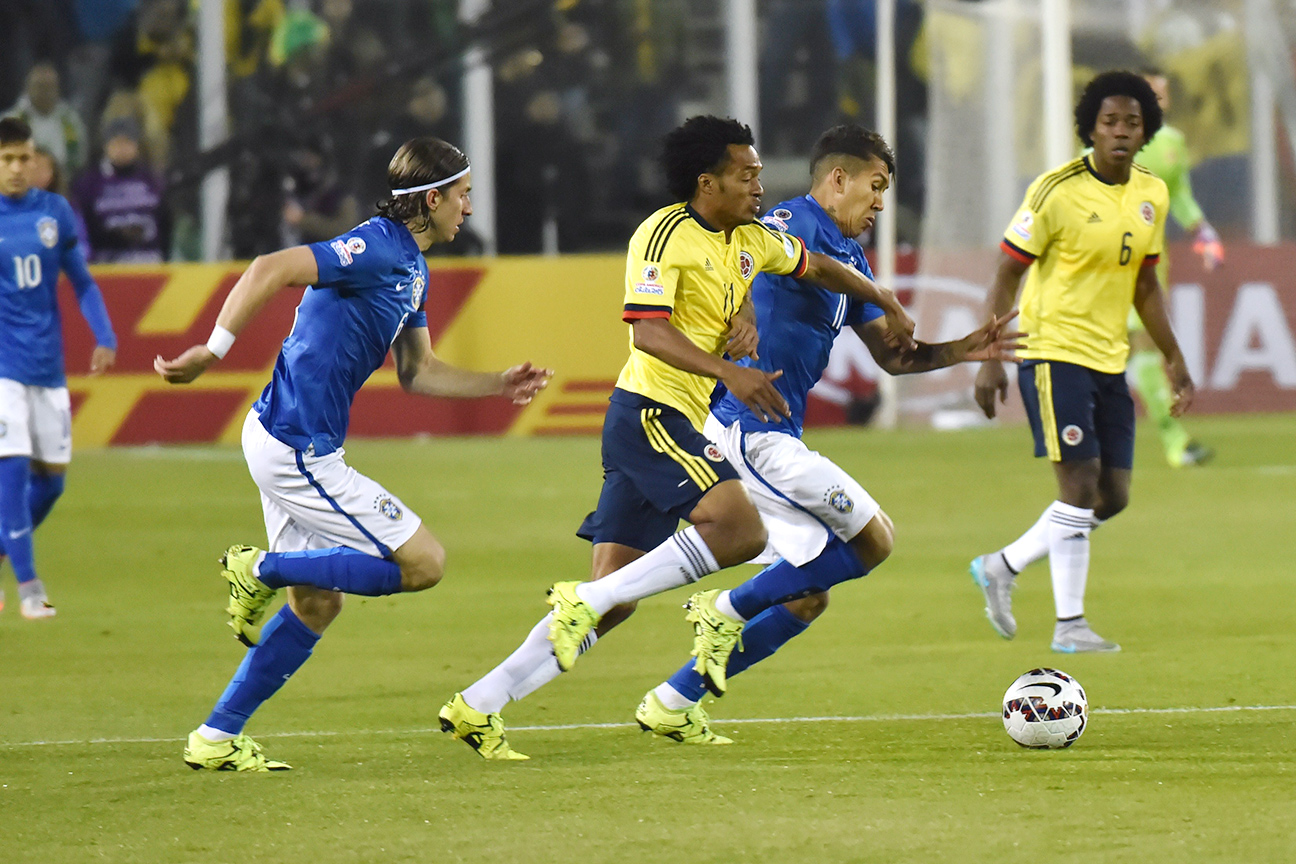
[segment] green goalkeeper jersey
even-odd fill
[[[1162,126],[1152,140],[1145,145],[1136,157],[1136,161],[1165,182],[1169,191],[1170,213],[1183,228],[1190,229],[1203,219],[1203,212],[1193,196],[1189,172],[1190,165],[1186,142],[1182,131],[1169,126]]]

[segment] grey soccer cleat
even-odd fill
[[[970,564],[969,571],[974,581],[981,589],[986,602],[985,613],[992,627],[1002,638],[1010,640],[1015,637],[1017,626],[1011,608],[1011,595],[1015,585],[1015,578],[1011,574],[1001,577],[992,575],[986,566],[986,555],[976,557]]]
[[[1085,618],[1082,617],[1074,620],[1057,622],[1051,647],[1054,652],[1065,653],[1106,653],[1117,652],[1121,650],[1118,644],[1103,639],[1090,628]]]

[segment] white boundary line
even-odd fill
[[[999,712],[938,714],[889,714],[850,716],[813,716],[809,717],[712,719],[716,726],[736,724],[843,723],[878,722],[939,721],[998,718]],[[1238,706],[1153,708],[1096,708],[1091,710],[1092,714],[1138,715],[1199,714],[1296,710],[1296,705]],[[334,730],[271,732],[258,733],[258,738],[313,737],[334,737],[356,735],[418,735],[441,731],[439,727],[401,729],[340,731]],[[79,746],[101,744],[175,743],[181,738],[140,737],[12,742],[0,742],[0,747]],[[508,732],[598,730],[607,729],[634,728],[633,722],[511,726]]]

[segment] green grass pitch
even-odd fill
[[[1296,860],[1296,588],[1291,559],[1296,526],[1296,416],[1193,418],[1192,428],[1220,452],[1206,469],[1169,470],[1149,429],[1141,430],[1131,509],[1095,534],[1087,611],[1097,630],[1125,646],[1119,655],[1066,657],[1049,652],[1053,610],[1046,564],[1027,570],[1016,596],[1020,635],[1010,644],[993,635],[966,570],[969,558],[1015,538],[1053,497],[1048,465],[1029,457],[1023,428],[944,432],[814,431],[808,441],[856,475],[896,521],[894,557],[865,580],[836,588],[828,613],[776,656],[733,681],[729,696],[707,707],[734,747],[687,748],[641,734],[631,723],[639,698],[683,662],[691,642],[678,591],[643,602],[637,615],[554,684],[504,712],[513,745],[533,758],[525,764],[490,764],[434,729],[440,704],[508,654],[544,611],[545,586],[587,574],[589,550],[572,532],[594,503],[600,481],[597,440],[447,440],[352,443],[347,458],[417,510],[450,551],[447,579],[423,595],[350,600],[311,661],[253,720],[248,731],[296,770],[272,776],[190,772],[180,760],[184,736],[203,719],[243,653],[223,623],[224,592],[215,559],[230,542],[265,542],[254,487],[234,449],[127,450],[77,453],[64,499],[37,535],[38,560],[60,614],[50,622],[22,621],[6,567],[8,605],[0,620],[0,862],[25,862],[609,862],[1184,861],[1271,862]],[[996,713],[1002,692],[1019,672],[1053,664],[1080,678],[1095,710],[1083,739],[1065,752],[1022,751],[1006,737]],[[734,585],[751,569],[710,576],[711,585]]]

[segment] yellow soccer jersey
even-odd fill
[[[1126,184],[1109,184],[1094,172],[1086,155],[1037,178],[1028,189],[1022,206],[1006,231],[1000,248],[1030,267],[1021,300],[1021,330],[1027,333],[1026,348],[1018,352],[1022,358],[1070,362],[1106,373],[1123,373],[1128,355],[1127,320],[1140,267],[1155,266],[1164,251],[1164,232],[1169,203],[1166,184],[1136,163]]]
[[[641,224],[630,241],[627,259],[623,320],[630,322],[643,318],[664,317],[700,349],[717,356],[723,354],[731,318],[744,303],[757,272],[799,276],[804,273],[809,260],[803,241],[757,222],[735,228],[727,244],[723,232],[712,229],[689,205],[677,204],[658,211]],[[716,380],[679,369],[635,348],[631,329],[629,357],[615,386],[678,409],[701,431]]]

